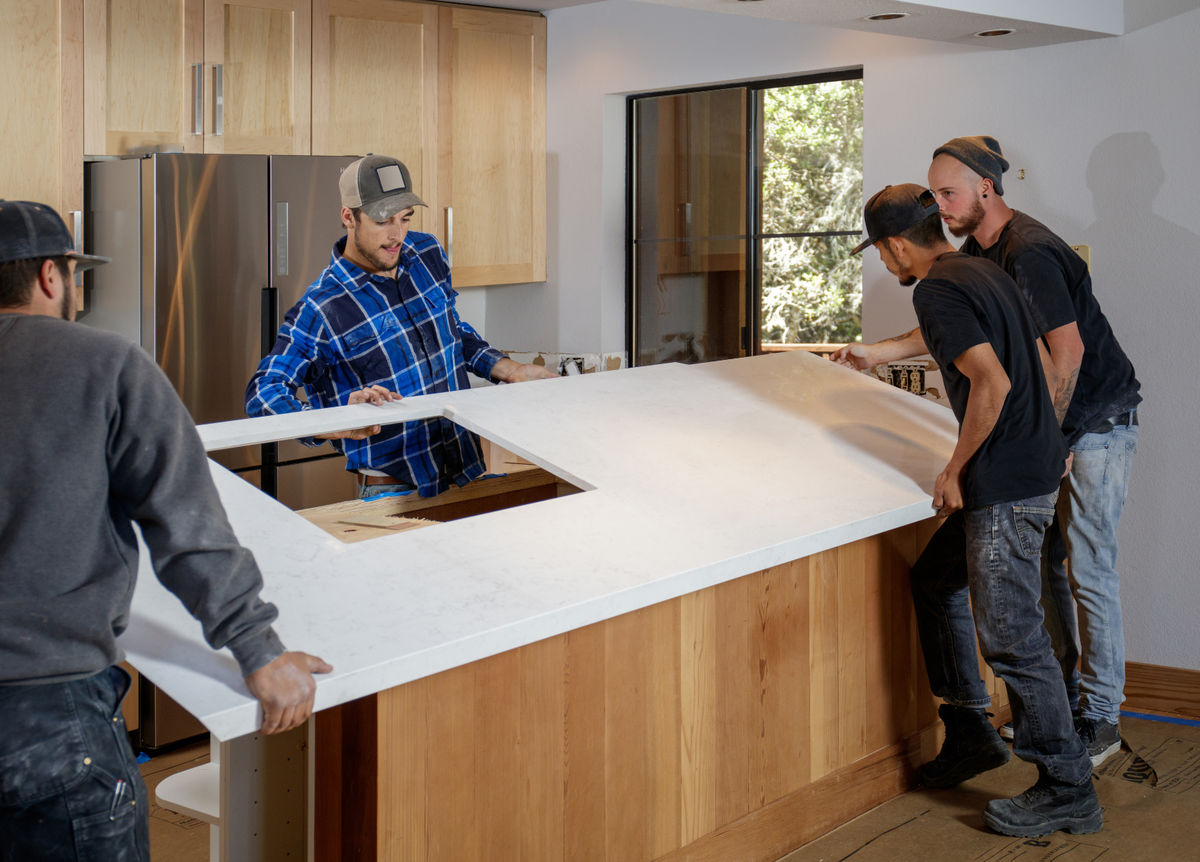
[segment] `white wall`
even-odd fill
[[[987,133],[999,137],[1014,168],[1005,178],[1008,202],[1044,221],[1070,242],[1091,244],[1096,294],[1143,381],[1145,423],[1120,536],[1128,659],[1200,670],[1200,528],[1200,455],[1187,441],[1200,427],[1199,362],[1188,349],[1200,317],[1200,169],[1196,158],[1200,133],[1200,11],[1193,11],[1123,37],[1009,52],[841,31],[618,0],[549,11],[548,104],[548,281],[544,284],[489,288],[486,307],[488,340],[504,348],[578,352],[622,351],[624,318],[624,181],[623,100],[617,94],[863,65],[865,86],[865,191],[869,194],[889,183],[923,181],[932,149],[952,136]],[[864,274],[866,339],[874,340],[916,325],[907,290],[898,286],[869,252]]]

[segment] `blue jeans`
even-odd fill
[[[115,666],[86,679],[63,683],[0,686],[0,858],[3,862],[98,860],[105,862],[149,862],[148,800],[119,706],[131,683],[128,674]]]
[[[1040,566],[1043,536],[1054,517],[1055,494],[956,512],[941,526],[910,572],[919,633],[933,692],[952,705],[980,708],[990,704],[990,697],[979,675],[975,650],[976,632],[981,652],[993,671],[1007,683],[1014,719],[1014,753],[1058,780],[1077,785],[1091,777],[1090,757],[1075,731],[1061,670],[1053,655],[1040,604],[1041,586]]]
[[[385,494],[410,494],[416,489],[414,485],[406,483],[395,483],[393,484],[382,484],[370,485],[360,484],[358,490],[359,500],[369,500]]]
[[[1055,522],[1047,533],[1042,565],[1042,606],[1046,614],[1046,624],[1064,677],[1072,708],[1090,719],[1116,722],[1124,699],[1125,655],[1119,587],[1117,529],[1127,493],[1132,458],[1137,449],[1139,428],[1135,426],[1118,426],[1106,433],[1084,435],[1071,449],[1075,456],[1071,472],[1062,483]],[[1063,560],[1070,557],[1070,581]]]

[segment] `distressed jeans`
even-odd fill
[[[149,862],[148,800],[119,706],[130,685],[128,673],[114,666],[86,679],[63,683],[0,686],[0,862],[74,862],[81,859],[102,862]]]
[[[980,708],[990,705],[990,697],[979,675],[975,646],[977,633],[979,648],[994,673],[1007,683],[1014,720],[1014,753],[1058,780],[1079,786],[1091,776],[1091,761],[1075,730],[1062,674],[1043,623],[1040,565],[1043,535],[1055,516],[1055,494],[952,513],[932,538],[910,573],[920,639],[933,692],[952,705]]]
[[[1048,631],[1066,683],[1071,707],[1089,719],[1118,722],[1125,681],[1125,655],[1117,562],[1117,529],[1127,493],[1132,459],[1137,450],[1139,426],[1120,426],[1106,433],[1087,433],[1073,445],[1074,463],[1061,488],[1055,522],[1047,532],[1042,565],[1042,602]],[[1070,557],[1070,581],[1063,560]]]

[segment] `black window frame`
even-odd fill
[[[741,348],[745,356],[761,354],[761,302],[762,284],[760,244],[762,239],[861,236],[861,231],[837,231],[790,233],[761,233],[762,169],[761,155],[763,139],[760,92],[764,90],[837,81],[864,80],[862,65],[829,71],[717,85],[705,85],[661,91],[651,91],[628,95],[626,99],[625,232],[625,342],[629,368],[637,365],[634,341],[635,330],[634,281],[636,236],[634,223],[635,131],[635,105],[638,100],[737,89],[746,90],[746,176],[745,223],[749,231],[738,238],[746,241],[746,324],[741,331]]]

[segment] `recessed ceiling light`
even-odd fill
[[[1006,28],[1002,28],[998,29],[993,29],[977,32],[973,35],[977,37],[994,37],[1010,35],[1016,31],[1014,29]]]
[[[864,20],[873,21],[889,21],[909,17],[911,13],[905,12],[890,12],[888,13],[881,13],[867,16]]]

